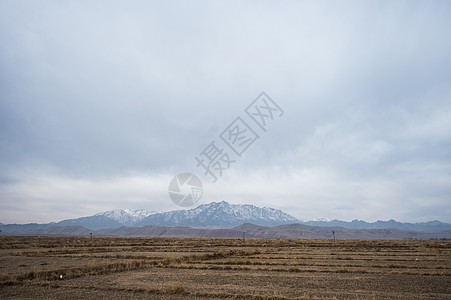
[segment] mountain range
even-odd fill
[[[138,226],[155,225],[162,226],[186,226],[206,228],[231,228],[248,222],[259,225],[273,226],[298,222],[299,220],[283,211],[267,207],[260,208],[256,206],[247,204],[239,204],[241,205],[231,204],[223,201],[221,202],[215,202],[201,205],[193,209],[187,210],[179,210],[150,215],[135,224]]]
[[[150,228],[161,228],[178,227],[197,229],[225,229],[234,230],[243,224],[249,223],[263,228],[259,229],[266,232],[267,228],[274,228],[282,225],[295,224],[302,227],[305,235],[306,229],[312,227],[323,228],[336,228],[337,233],[340,229],[361,230],[373,230],[394,229],[427,233],[451,231],[451,225],[437,221],[417,223],[401,223],[393,220],[370,223],[364,221],[354,220],[350,222],[335,220],[330,221],[322,220],[302,221],[280,210],[267,207],[259,207],[247,204],[230,204],[223,201],[204,204],[192,209],[164,212],[148,211],[143,209],[135,210],[113,210],[100,213],[90,216],[43,224],[32,223],[28,224],[0,224],[1,231],[5,234],[38,234],[42,232],[46,234],[56,234],[55,227],[65,228],[71,235],[81,230],[96,231],[102,235],[112,234],[115,229],[126,228],[121,231],[134,232],[144,231],[139,227],[145,227],[148,232]],[[252,233],[256,236],[265,236],[269,234]],[[312,235],[319,236],[319,228]],[[288,230],[292,230],[288,227],[280,227]],[[279,232],[276,236],[285,236]],[[233,236],[238,233],[229,233]],[[201,235],[207,234],[205,230]],[[346,234],[352,235],[350,231]]]

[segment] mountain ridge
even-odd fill
[[[135,223],[140,221],[152,214],[156,214],[159,212],[153,211],[149,211],[145,209],[137,209],[135,210],[126,209],[122,210],[112,210],[95,214],[93,217],[98,216],[102,216],[110,218],[114,220],[123,225],[129,226],[130,225],[134,225]]]
[[[259,207],[249,204],[231,204],[225,201],[199,205],[192,209],[159,212],[142,209],[133,210],[127,209],[101,212],[91,216],[65,220],[43,224],[32,223],[24,224],[1,224],[0,228],[6,231],[24,229],[44,229],[59,226],[82,226],[91,230],[106,228],[119,228],[123,226],[135,227],[150,226],[164,226],[168,227],[185,226],[196,228],[232,228],[247,223],[251,223],[262,226],[275,226],[295,223],[319,227],[338,227],[350,229],[386,229],[391,228],[424,232],[438,232],[451,230],[451,224],[444,223],[436,220],[427,222],[413,223],[402,223],[394,220],[384,221],[378,221],[371,223],[356,219],[350,222],[337,220],[318,220],[302,221],[280,210],[268,207]]]
[[[154,225],[163,226],[187,226],[207,228],[209,227],[220,228],[230,228],[248,222],[255,223],[261,225],[277,225],[298,222],[298,219],[280,210],[267,207],[260,208],[256,206],[248,204],[230,204],[224,200],[220,202],[214,202],[207,204],[203,204],[193,209],[185,210],[177,210],[148,216],[136,224],[138,226]]]

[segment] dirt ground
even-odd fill
[[[1,236],[0,241],[0,299],[7,299],[451,299],[451,241],[382,241],[340,240],[336,242],[324,240],[210,239],[164,238],[97,238],[93,239],[80,237],[17,237]]]

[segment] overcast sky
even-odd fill
[[[168,183],[177,173],[190,172],[198,175],[205,187],[199,204],[225,200],[232,203],[275,207],[302,219],[319,218],[372,221],[393,219],[412,222],[435,220],[451,222],[451,37],[451,1],[39,1],[1,0],[0,5],[0,223],[47,222],[90,215],[111,209],[140,208],[159,211],[179,209],[168,197]],[[284,115],[270,122],[266,133],[254,127],[260,138],[240,157],[229,154],[235,161],[214,184],[194,160],[213,140],[221,147],[219,136],[238,115],[251,126],[255,126],[243,111],[263,90],[283,109]]]

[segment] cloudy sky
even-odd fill
[[[393,219],[412,222],[435,220],[451,222],[451,40],[449,36],[451,1],[62,1],[4,1],[0,1],[0,223],[47,222],[90,215],[110,209],[139,208],[161,211],[180,209],[168,197],[168,183],[180,172],[195,172],[203,182],[205,192],[198,204],[224,200],[232,203],[245,203],[281,209],[301,219],[321,218],[351,220],[356,218],[368,221]],[[235,161],[215,183],[198,167],[195,158],[213,141],[225,151],[219,136],[238,115],[255,127],[243,111],[263,90],[284,110],[284,115],[272,121],[266,133],[254,127],[260,138],[240,157],[229,154]]]

